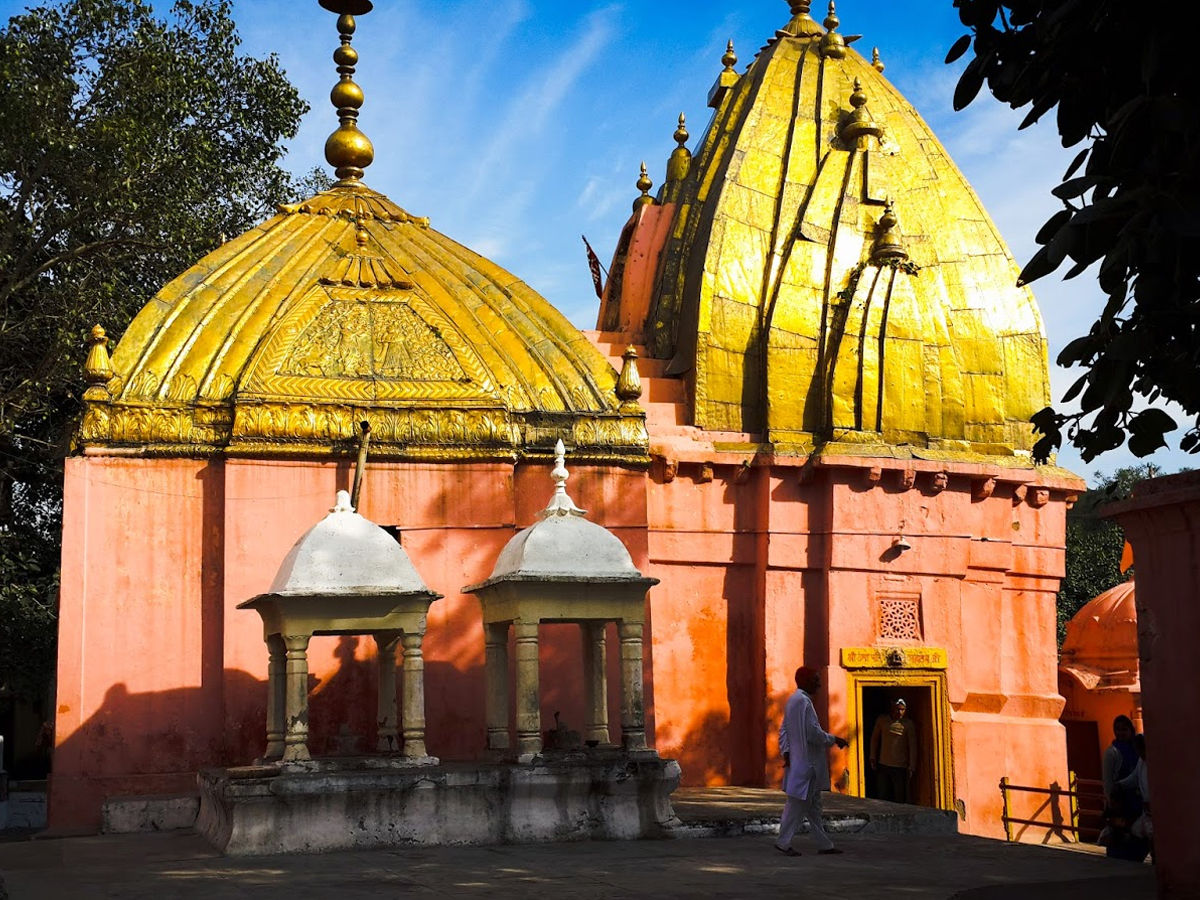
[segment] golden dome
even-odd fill
[[[679,189],[657,199],[671,226],[647,295],[637,300],[647,315],[643,335],[653,356],[672,360],[668,372],[688,378],[695,425],[709,430],[758,433],[774,444],[805,449],[820,441],[910,446],[928,451],[1026,457],[1033,440],[1029,417],[1050,402],[1044,326],[1030,290],[1016,287],[1019,270],[972,189],[921,118],[872,63],[847,46],[854,37],[828,34],[809,16],[809,3],[792,3],[794,18],[770,40],[743,75],[722,72],[709,97],[715,114]],[[601,329],[620,323],[621,283],[611,284],[600,319]]]
[[[514,276],[429,227],[354,178],[302,203],[281,208],[279,215],[214,251],[164,288],[136,317],[112,355],[113,378],[89,389],[79,442],[95,446],[133,446],[160,453],[326,454],[355,445],[360,421],[370,423],[373,454],[395,458],[514,458],[527,450],[548,454],[561,436],[582,459],[644,459],[648,442],[641,410],[622,406],[616,392],[617,374],[603,356],[548,302]]]

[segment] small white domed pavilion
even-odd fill
[[[514,628],[516,649],[516,729],[518,759],[529,763],[541,753],[538,629],[541,622],[578,623],[583,632],[583,662],[586,708],[585,738],[590,746],[610,746],[605,669],[607,623],[617,622],[621,645],[622,732],[621,745],[626,751],[646,751],[643,693],[643,637],[646,591],[659,581],[641,574],[621,540],[605,528],[587,520],[566,492],[565,446],[560,439],[556,446],[556,463],[551,475],[556,489],[537,522],[514,536],[502,550],[490,577],[482,583],[463,588],[464,593],[475,593],[482,603],[486,645],[487,721],[488,749],[506,754],[510,751],[508,663],[508,629]]]
[[[372,635],[378,647],[378,750],[389,754],[403,748],[403,756],[409,760],[434,763],[425,748],[424,672],[422,646],[429,604],[442,596],[428,588],[399,543],[383,529],[355,512],[347,491],[338,491],[336,504],[324,518],[300,538],[286,556],[268,592],[240,604],[239,609],[252,609],[260,613],[270,657],[268,684],[267,741],[263,762],[297,763],[310,759],[308,747],[308,680],[307,647],[312,635]],[[399,719],[396,698],[396,650],[403,644],[403,720]]]

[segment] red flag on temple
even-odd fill
[[[581,236],[585,246],[587,254],[589,267],[593,281],[597,297],[603,299],[603,283],[601,271],[601,264],[596,254],[585,236]]]

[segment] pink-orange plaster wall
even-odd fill
[[[200,766],[247,763],[262,751],[265,731],[266,655],[259,618],[237,605],[268,587],[291,544],[328,512],[336,490],[350,487],[351,465],[333,462],[145,460],[96,456],[67,460],[55,764],[51,784],[51,824],[58,828],[96,827],[107,796],[190,792]],[[425,645],[428,749],[447,760],[479,757],[484,744],[483,637],[479,602],[460,588],[485,579],[505,543],[543,508],[552,490],[547,465],[420,465],[371,463],[361,503],[362,514],[382,525],[400,527],[402,544],[429,586],[446,595],[430,608]],[[315,637],[309,647],[311,744],[317,753],[338,751],[342,727],[372,744],[375,719],[375,648],[368,637]],[[571,493],[595,521],[612,527],[642,568],[648,567],[643,473],[636,470],[582,466],[572,469]],[[551,727],[555,710],[574,728],[583,724],[583,704],[577,628],[548,625],[542,634],[543,726]],[[609,641],[610,684],[619,685],[619,655],[614,632]],[[620,694],[610,689],[610,721],[618,737]]]
[[[1057,691],[1054,596],[1063,567],[1066,489],[1041,509],[1014,499],[1011,486],[986,499],[972,498],[975,467],[951,478],[948,490],[936,491],[932,471],[921,473],[912,489],[903,488],[898,469],[870,482],[866,462],[800,476],[796,467],[764,467],[745,474],[737,464],[716,465],[713,481],[702,480],[700,466],[684,465],[670,482],[655,467],[648,501],[652,572],[664,582],[651,596],[655,619],[687,624],[654,633],[659,752],[681,759],[685,783],[778,784],[779,770],[775,735],[783,702],[793,689],[792,672],[802,663],[823,669],[826,685],[816,703],[833,731],[849,736],[857,724],[847,721],[849,679],[839,660],[842,647],[887,646],[877,635],[874,596],[896,588],[921,595],[924,645],[945,648],[950,662],[946,676],[953,758],[954,795],[965,815],[963,830],[1000,836],[1000,777],[1028,785],[1066,784],[1065,738],[1058,717],[1063,702]],[[902,529],[913,549],[893,559],[887,553]],[[846,765],[845,756],[834,752],[830,768],[836,785]],[[1030,829],[1030,840],[1045,830]]]
[[[1200,708],[1200,658],[1195,649],[1200,627],[1200,473],[1193,471],[1143,481],[1135,488],[1131,499],[1106,508],[1105,514],[1117,520],[1131,545],[1135,559],[1139,665],[1147,743],[1147,764],[1152,800],[1158,896],[1170,900],[1200,897],[1200,846],[1195,833],[1195,814],[1200,801],[1200,785],[1190,774],[1195,764],[1195,752],[1200,733],[1193,711]]]
[[[818,706],[833,730],[849,735],[847,674],[839,662],[842,647],[879,645],[874,597],[898,586],[921,595],[924,644],[947,650],[954,789],[971,832],[999,834],[999,777],[1031,785],[1065,780],[1066,768],[1055,672],[1053,599],[1061,569],[1065,527],[1061,497],[1040,508],[1015,500],[1009,487],[982,501],[971,497],[973,470],[951,475],[950,488],[938,493],[927,470],[906,490],[896,470],[872,482],[865,464],[846,463],[801,475],[797,466],[717,465],[711,481],[692,463],[667,482],[661,467],[646,471],[584,466],[573,469],[569,487],[577,502],[622,539],[640,568],[663,581],[650,594],[647,675],[651,730],[662,753],[680,758],[686,783],[777,784],[779,775],[775,731],[797,664],[817,665],[827,676]],[[95,825],[102,795],[186,791],[197,766],[248,762],[263,748],[266,657],[258,618],[235,607],[266,588],[291,544],[327,511],[335,490],[350,485],[348,463],[91,459],[68,459],[58,740],[51,815],[56,825]],[[483,640],[478,602],[459,588],[485,578],[504,543],[542,509],[550,490],[545,466],[376,464],[369,467],[361,512],[382,525],[400,526],[403,544],[429,585],[447,595],[431,607],[425,647],[428,749],[448,759],[477,757],[483,746]],[[365,638],[315,638],[311,649],[313,746],[318,753],[333,749],[341,726],[369,739],[374,719],[374,649]],[[583,717],[578,634],[569,626],[553,626],[543,635],[544,728],[557,710],[576,728]],[[913,549],[894,559],[887,554],[901,526]],[[610,691],[610,723],[619,723],[619,691]],[[837,783],[847,761],[835,753],[831,770]],[[615,640],[609,650],[611,683],[617,683]]]

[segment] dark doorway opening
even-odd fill
[[[877,799],[880,795],[877,773],[871,770],[869,764],[871,735],[879,718],[890,716],[892,704],[897,699],[903,699],[908,707],[906,715],[915,725],[917,733],[917,768],[909,784],[909,803],[932,807],[936,805],[936,786],[938,777],[934,728],[936,721],[933,708],[933,689],[929,686],[901,685],[863,686],[862,693],[861,720],[863,740],[863,764],[866,775],[865,782],[866,796]]]

